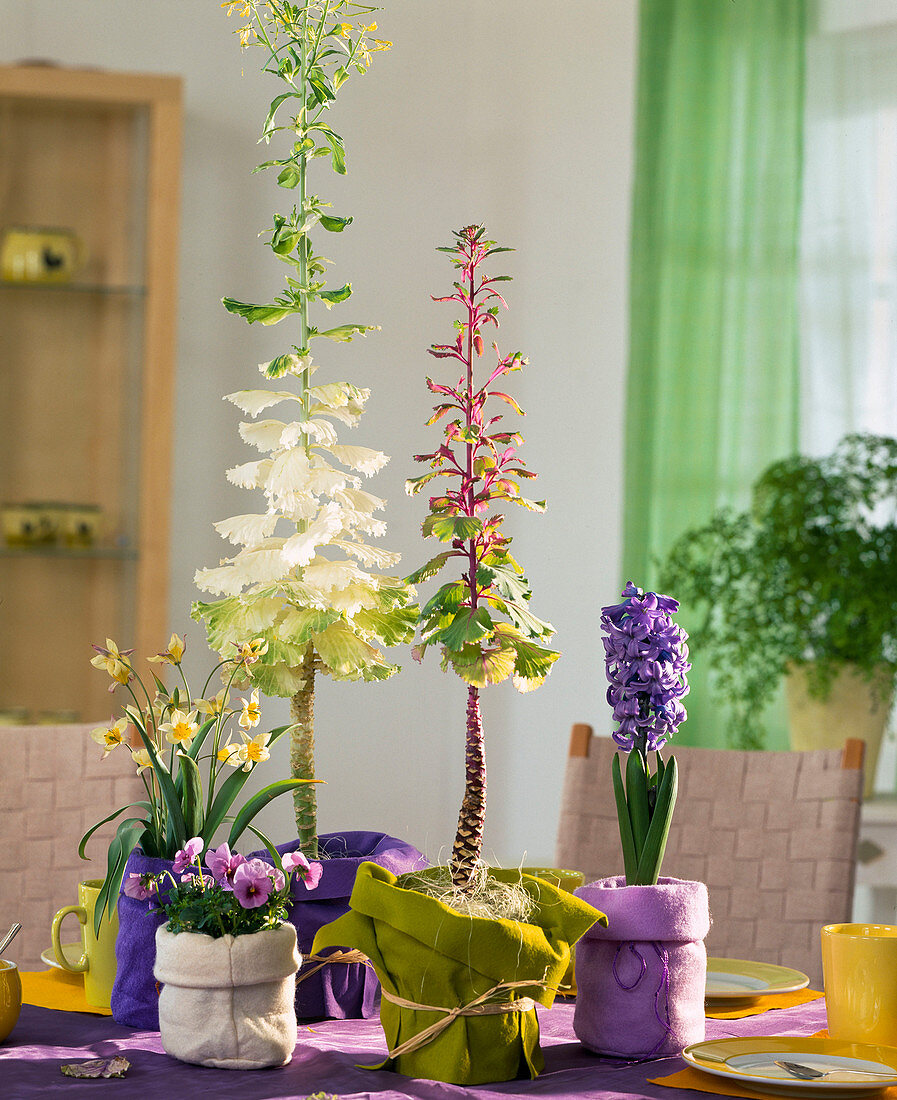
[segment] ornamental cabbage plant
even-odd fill
[[[227,471],[230,482],[263,495],[257,511],[217,522],[217,531],[240,549],[216,567],[197,571],[198,588],[223,598],[194,605],[193,617],[204,621],[211,646],[225,655],[246,638],[262,638],[268,648],[249,672],[252,685],[265,694],[291,698],[291,774],[297,778],[314,778],[314,683],[318,672],[337,680],[382,680],[397,671],[379,648],[412,640],[417,611],[412,586],[386,573],[400,558],[368,541],[386,533],[386,524],[374,515],[385,502],[362,488],[362,479],[376,473],[389,459],[380,451],[340,442],[337,427],[356,427],[371,392],[346,381],[311,381],[318,368],[311,349],[321,339],[348,343],[377,326],[351,322],[328,327],[312,316],[315,306],[328,311],[351,298],[351,283],[329,289],[324,276],[328,262],[312,245],[311,232],[343,233],[353,219],[329,214],[329,204],[308,191],[310,162],[324,156],[339,175],[346,172],[344,141],[326,121],[340,89],[353,73],[365,74],[374,53],[390,48],[387,41],[372,37],[378,26],[369,18],[376,8],[346,0],[266,1],[238,0],[222,5],[247,21],[238,29],[242,47],[261,46],[265,56],[264,70],[285,87],[271,102],[261,138],[266,142],[285,134],[289,143],[282,157],[263,162],[255,171],[274,170],[278,186],[295,196],[290,210],[274,215],[267,246],[286,270],[284,291],[266,304],[224,298],[225,309],[253,324],[292,323],[294,342],[259,369],[272,388],[242,390],[226,396],[250,419],[240,425],[240,437],[263,456]],[[303,852],[313,857],[318,853],[315,790],[310,784],[294,795],[297,829]],[[287,410],[283,418],[257,418],[274,405]]]
[[[623,603],[602,608],[601,619],[608,682],[607,698],[619,727],[612,735],[618,746],[628,754],[625,789],[619,754],[613,756],[612,775],[627,885],[652,885],[657,882],[677,796],[677,764],[672,756],[664,763],[660,751],[687,716],[681,700],[689,691],[686,675],[692,666],[688,663],[687,633],[670,618],[680,608],[675,598],[641,590],[629,581],[622,594]],[[654,751],[656,766],[652,773],[647,754]]]
[[[518,454],[523,436],[502,426],[501,402],[522,416],[522,411],[513,397],[497,387],[501,379],[528,364],[518,351],[503,356],[494,342],[484,380],[476,376],[479,360],[487,353],[483,333],[498,325],[498,311],[505,303],[495,286],[509,276],[484,276],[479,268],[489,256],[510,250],[485,239],[485,228],[471,225],[454,233],[455,245],[439,249],[450,255],[459,274],[452,294],[433,300],[457,303],[461,313],[453,343],[432,345],[429,354],[461,365],[458,381],[445,385],[427,378],[427,386],[440,400],[427,424],[444,423],[444,441],[431,453],[413,456],[430,467],[429,471],[406,482],[406,491],[413,494],[440,478],[440,493],[430,498],[430,512],[422,524],[422,534],[449,545],[408,578],[414,584],[437,575],[450,561],[459,567],[461,576],[442,585],[420,612],[421,640],[414,652],[418,660],[432,644],[441,646],[443,669],[451,668],[468,684],[465,789],[451,861],[452,885],[462,890],[469,887],[481,860],[486,798],[486,766],[479,694],[482,687],[511,678],[519,691],[528,692],[541,685],[559,654],[545,645],[555,629],[528,610],[531,591],[522,569],[510,552],[511,538],[502,531],[504,517],[499,509],[508,502],[539,513],[545,510],[545,501],[532,501],[521,494],[521,482],[535,477]]]

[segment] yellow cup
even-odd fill
[[[105,915],[100,926],[99,938],[94,933],[94,917],[97,900],[103,880],[87,880],[78,884],[79,904],[66,906],[55,914],[52,925],[52,941],[55,957],[61,968],[74,973],[84,973],[85,1000],[92,1006],[109,1008],[112,988],[116,975],[115,945],[118,929],[117,909],[111,919]],[[81,925],[82,955],[75,963],[65,957],[60,938],[61,926],[65,917],[72,913],[76,915]]]
[[[837,924],[822,927],[821,940],[825,995],[829,1036],[834,1039],[878,1045],[897,1046],[897,926],[868,924]]]
[[[12,1031],[18,1019],[22,1003],[22,988],[17,965],[9,961],[0,959],[0,1042],[4,1041]]]
[[[14,282],[57,283],[69,281],[86,260],[86,249],[79,237],[71,229],[58,227],[28,227],[14,226],[6,229],[0,241],[0,278]]]

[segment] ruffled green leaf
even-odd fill
[[[318,297],[323,301],[331,305],[340,303],[346,300],[351,296],[352,292],[351,284],[346,284],[337,290],[319,292]]]
[[[229,312],[241,316],[250,324],[258,322],[265,326],[270,326],[276,324],[288,316],[298,312],[299,306],[292,306],[245,303],[228,297],[222,298],[222,303]]]
[[[422,525],[422,533],[425,538],[432,535],[443,542],[450,542],[456,539],[465,540],[474,538],[481,533],[483,528],[482,521],[475,517],[464,516],[432,515],[426,517]]]
[[[413,584],[417,584],[427,580],[438,574],[450,558],[459,556],[460,552],[452,550],[443,552],[435,556],[406,578],[408,583]]]
[[[449,626],[440,631],[438,640],[450,650],[456,651],[461,650],[464,646],[475,642],[492,633],[493,629],[493,623],[487,607],[480,607],[475,610],[468,608],[461,609],[453,618]]]
[[[344,218],[321,214],[320,221],[321,226],[327,231],[336,233],[344,231],[353,221],[353,217]]]
[[[417,610],[412,606],[385,611],[366,609],[359,612],[353,617],[354,626],[367,634],[372,635],[382,644],[388,647],[412,641],[417,620]]]
[[[383,658],[380,652],[354,632],[343,620],[334,623],[321,633],[315,636],[315,648],[324,665],[337,676],[355,676],[366,666],[382,663]]]
[[[376,330],[378,326],[373,325],[351,324],[345,324],[330,329],[314,333],[315,336],[327,338],[339,342],[351,342],[356,336],[365,335],[367,332]]]
[[[406,479],[405,484],[405,492],[409,495],[414,495],[441,472],[436,470],[414,478]]]
[[[277,632],[280,637],[287,640],[294,645],[302,645],[308,642],[314,634],[322,632],[341,616],[338,611],[310,608],[290,608],[277,624]]]
[[[247,598],[236,596],[206,603],[196,601],[191,608],[191,617],[196,621],[205,622],[209,645],[224,656],[234,642],[238,643],[250,640],[263,634],[272,627],[283,609],[283,600],[271,597],[267,598],[256,596]]]
[[[461,580],[456,580],[443,585],[426,604],[420,611],[420,619],[427,619],[437,612],[454,614],[469,596],[470,591],[467,585]]]
[[[516,656],[512,648],[503,648],[482,650],[479,645],[466,646],[459,652],[446,652],[446,660],[460,677],[469,684],[481,688],[504,681],[513,674]]]

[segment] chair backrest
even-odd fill
[[[77,857],[80,838],[88,828],[118,807],[145,797],[145,790],[126,746],[116,749],[103,761],[101,747],[88,736],[92,726],[77,724],[60,726],[0,727],[0,849],[5,854],[0,869],[0,933],[16,920],[24,926],[6,953],[23,970],[46,968],[39,955],[51,945],[50,927],[54,913],[65,905],[77,903],[77,883],[82,880],[105,877],[107,848],[118,821],[103,826],[87,844],[88,862]],[[63,943],[78,940],[78,922],[71,916],[63,927]]]
[[[863,741],[848,740],[844,749],[801,752],[740,751],[671,746],[680,772],[679,793],[661,873],[666,876],[703,881],[708,886],[713,924],[706,943],[710,955],[775,963],[794,967],[808,974],[815,988],[821,988],[820,928],[825,924],[850,921],[863,784]],[[556,855],[557,865],[583,871],[587,881],[623,873],[610,764],[617,747],[611,738],[593,737],[591,727],[577,723],[573,728],[563,794]]]

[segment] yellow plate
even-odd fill
[[[708,957],[705,999],[711,1002],[747,1001],[761,996],[798,991],[809,985],[809,977],[797,970],[772,964],[743,960]]]
[[[66,959],[74,965],[80,960],[84,950],[83,945],[80,942],[71,944],[61,944]],[[59,969],[63,969],[57,961],[52,945],[41,953],[41,959],[48,966]]]
[[[809,1092],[834,1098],[862,1097],[897,1084],[897,1048],[845,1042],[826,1038],[764,1036],[745,1038],[729,1038],[693,1044],[683,1051],[683,1059],[696,1069],[776,1095],[795,1096]],[[819,1079],[799,1080],[775,1064],[776,1060],[787,1060],[831,1074]],[[868,1076],[868,1070],[889,1076]]]

